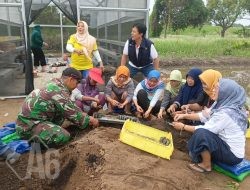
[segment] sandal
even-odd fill
[[[187,166],[192,170],[196,171],[197,172],[204,173],[211,172],[211,168],[210,170],[208,170],[205,168],[204,168],[197,163],[192,163]]]

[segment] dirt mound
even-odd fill
[[[241,66],[243,67],[250,64],[250,59],[248,58],[232,57],[226,56],[228,57],[221,57],[208,59],[196,58],[192,58],[186,59],[188,58],[182,59],[175,59],[177,58],[171,59],[163,59],[160,61],[160,65],[161,67],[172,66],[180,66],[185,67],[190,66],[195,67],[193,66],[202,67],[208,67],[206,66],[213,67],[220,67],[237,66]]]
[[[100,127],[82,135],[78,136],[76,140],[65,146],[59,149],[59,155],[58,160],[60,164],[60,175],[55,179],[40,179],[38,172],[31,175],[33,179],[27,179],[21,182],[10,169],[5,164],[1,163],[0,168],[0,175],[2,180],[0,189],[86,189],[90,190],[101,189],[146,189],[144,190],[160,189],[223,189],[230,180],[226,177],[215,172],[208,174],[201,174],[194,172],[187,168],[189,161],[188,155],[183,147],[187,144],[177,140],[175,145],[180,148],[176,148],[172,156],[170,161],[163,159],[139,150],[124,144],[118,141],[120,129],[107,127]],[[29,154],[25,154],[21,158],[13,167],[17,172],[25,173]],[[164,127],[158,125],[157,129]],[[177,136],[180,137],[180,133],[176,133]],[[53,166],[50,170],[53,174]],[[183,148],[184,152],[179,150]]]
[[[0,173],[1,185],[0,189],[18,189],[22,190],[29,189],[57,189],[96,190],[102,189],[107,190],[114,189],[125,190],[129,189],[134,190],[145,189],[143,190],[187,189],[236,189],[237,184],[230,178],[213,171],[207,174],[202,174],[194,172],[187,168],[187,165],[190,161],[186,148],[186,144],[190,134],[186,133],[181,134],[168,125],[162,120],[147,122],[145,124],[162,130],[166,130],[172,132],[175,149],[170,161],[160,158],[124,144],[119,141],[119,137],[120,129],[108,127],[100,127],[96,129],[78,132],[72,135],[73,141],[58,150],[59,154],[56,158],[60,166],[60,172],[58,177],[54,179],[48,179],[46,174],[42,179],[38,172],[32,173],[31,178],[23,181],[19,179],[14,173],[4,162],[0,162]],[[177,65],[181,67],[200,65],[215,67],[226,67],[236,65],[244,67],[245,63],[249,65],[250,59],[228,58],[220,58],[211,60],[199,60],[195,59],[185,60],[172,60],[162,61],[161,65],[165,65],[166,68]],[[23,99],[0,101],[0,124],[2,125],[8,122],[15,121],[17,113],[19,112]],[[12,166],[17,173],[21,176],[27,175],[27,165],[29,158],[29,154],[24,154],[19,161]],[[239,189],[244,190],[249,189],[250,183],[250,177],[247,177],[240,185]],[[247,139],[246,152],[246,158],[250,160],[250,141]],[[110,76],[114,74],[115,69],[111,68],[107,71],[106,81]],[[56,169],[52,164],[46,171],[51,175]],[[46,155],[46,150],[43,154],[43,162]]]

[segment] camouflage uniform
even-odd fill
[[[89,123],[89,116],[83,116],[81,110],[70,99],[70,92],[67,88],[63,83],[62,79],[54,79],[48,83],[46,87],[41,89],[37,89],[30,93],[25,100],[21,111],[18,115],[17,120],[17,125],[16,129],[18,134],[24,139],[28,139],[34,135],[37,135],[49,146],[61,145],[69,141],[71,135],[64,129],[61,126],[64,120],[67,119],[73,123],[80,128],[83,129],[87,127]]]

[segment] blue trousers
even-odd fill
[[[80,71],[82,75],[83,80],[84,79],[86,79],[89,73],[89,70],[82,70]]]
[[[138,68],[132,67],[132,66],[128,64],[129,69],[130,71],[130,75],[132,79],[138,72],[144,73],[143,74],[146,78],[148,74],[151,70],[154,70],[154,68],[153,64],[150,64],[142,68]]]
[[[188,142],[188,146],[189,154],[190,155],[193,162],[198,163],[202,162],[201,153],[206,150],[210,152],[211,156],[212,162],[221,162],[229,165],[233,165],[237,164],[241,162],[243,158],[238,158],[232,153],[228,144],[226,143],[215,134],[205,129],[197,129],[192,136]]]

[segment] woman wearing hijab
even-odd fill
[[[182,110],[183,109],[189,110],[187,109],[198,111],[202,111],[201,113],[205,116],[210,114],[211,109],[213,108],[214,98],[214,94],[216,85],[218,85],[219,81],[222,77],[221,73],[218,71],[210,69],[209,69],[200,74],[199,77],[202,83],[203,91],[202,96],[199,96],[194,104],[189,104],[182,106]],[[198,113],[188,113],[182,114],[184,113],[179,114],[179,113],[175,115],[174,120],[178,120],[182,119],[193,120],[199,121],[199,118]],[[202,107],[202,109],[197,109],[200,107]]]
[[[77,30],[76,34],[71,35],[67,43],[66,49],[71,53],[71,62],[70,66],[80,71],[81,71],[83,78],[86,78],[88,74],[88,70],[92,68],[93,68],[92,56],[93,57],[94,56],[100,65],[100,66],[103,70],[103,64],[98,50],[97,47],[96,39],[92,36],[90,35],[88,31],[88,27],[87,23],[83,21],[79,21],[77,24]]]
[[[203,93],[201,93],[195,101],[194,103],[185,105],[182,106],[181,109],[184,110],[200,111],[204,109],[205,108],[210,108],[212,105],[214,101],[209,97],[212,96],[214,87],[220,81],[218,80],[222,78],[222,74],[219,71],[211,69],[207,69],[209,70],[205,70],[201,75],[200,73],[199,77],[202,83],[203,89]]]
[[[157,70],[153,70],[151,71],[150,71],[146,79],[145,79],[138,84],[135,90],[133,98],[133,101],[136,107],[137,113],[137,117],[142,117],[142,113],[144,118],[148,118],[151,114],[155,115],[159,112],[161,104],[162,99],[164,95],[165,84],[160,79],[161,73]]]
[[[130,73],[129,69],[125,66],[119,66],[116,71],[116,75],[111,77],[106,86],[105,91],[106,99],[108,103],[108,106],[109,112],[113,112],[115,107],[116,108],[124,110],[125,112],[126,113],[130,114],[131,102],[133,95],[134,89],[134,85],[133,81],[130,77]]]
[[[211,162],[220,162],[229,165],[234,165],[240,163],[244,157],[245,153],[245,142],[246,140],[245,135],[247,127],[247,117],[244,105],[246,98],[245,89],[234,81],[229,79],[220,79],[219,83],[214,87],[214,91],[210,95],[216,102],[211,114],[207,117],[205,117],[201,114],[199,114],[200,120],[206,124],[196,126],[186,125],[180,122],[173,122],[174,128],[178,130],[193,132],[192,138],[188,141],[188,149],[193,163],[189,164],[189,168],[198,172],[208,172],[212,170]]]
[[[71,99],[76,102],[76,105],[89,115],[91,115],[95,112],[96,112],[103,107],[106,101],[105,100],[105,96],[104,94],[100,94],[97,84],[104,84],[104,82],[102,78],[102,73],[101,69],[97,68],[93,68],[89,70],[89,74],[86,79],[82,79],[81,83],[72,91]]]
[[[178,94],[181,87],[185,84],[186,80],[182,79],[182,75],[181,71],[177,70],[173,70],[170,74],[170,80],[167,84],[164,95],[163,101],[162,101],[160,110],[157,116],[158,116],[159,119],[161,119],[163,114],[163,111],[167,109],[175,100]]]
[[[176,110],[181,108],[182,105],[186,105],[187,104],[192,103],[196,100],[200,93],[202,93],[202,84],[200,78],[199,80],[199,75],[203,72],[198,68],[193,68],[187,73],[186,78],[186,83],[182,86],[175,102],[169,107],[167,111],[170,113],[175,113]]]

